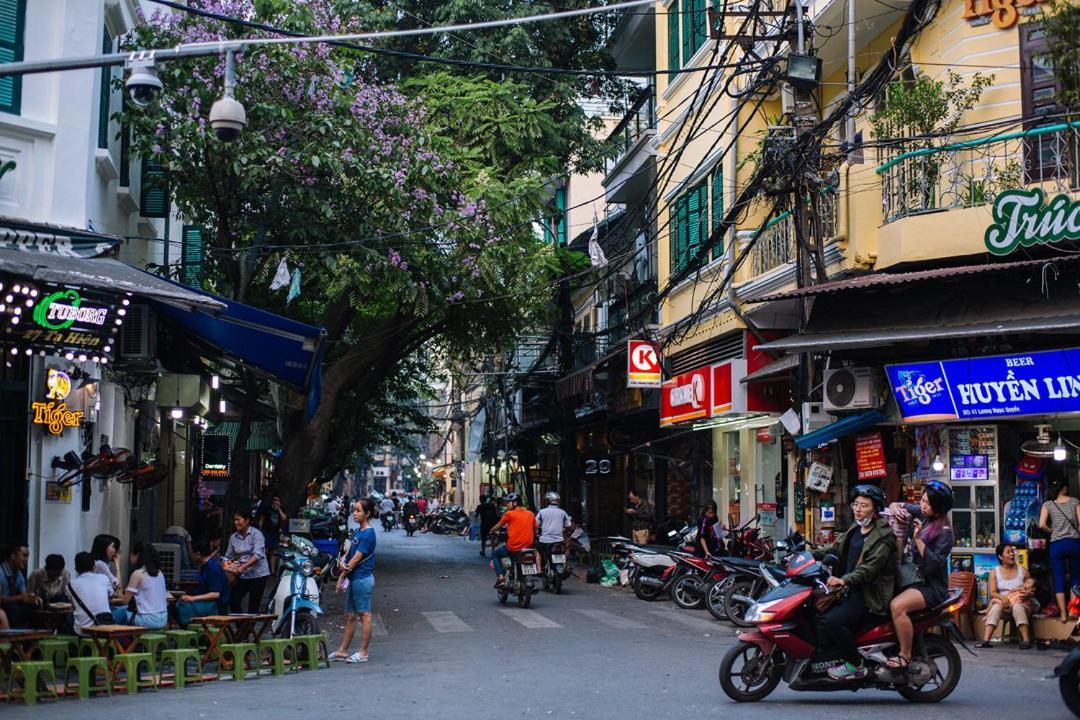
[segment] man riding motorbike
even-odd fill
[[[883,622],[888,615],[895,582],[896,566],[896,545],[889,523],[879,516],[885,507],[884,493],[876,486],[861,483],[852,490],[852,506],[855,522],[834,544],[813,554],[820,559],[830,553],[840,558],[833,576],[827,580],[830,592],[845,592],[846,596],[817,618],[819,642],[828,642],[844,662],[828,669],[828,676],[834,680],[856,680],[864,678],[867,672],[855,641],[856,632],[870,621]]]
[[[565,532],[572,524],[570,516],[558,506],[561,499],[557,492],[549,491],[545,495],[546,506],[536,514],[536,527],[541,530],[538,546],[545,565],[550,562],[551,548],[554,544],[564,542]]]
[[[502,559],[508,558],[524,549],[531,547],[534,539],[534,530],[536,522],[534,513],[521,506],[519,494],[511,492],[504,497],[504,501],[511,505],[509,509],[492,529],[492,533],[497,532],[499,528],[505,525],[507,529],[507,539],[506,543],[495,548],[492,553],[494,569],[497,577],[495,588],[503,585],[505,580]]]
[[[394,520],[394,502],[388,497],[384,496],[379,505],[380,516],[390,519],[389,520],[390,525],[392,525]]]

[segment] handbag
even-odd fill
[[[818,614],[823,614],[835,605],[842,601],[846,595],[847,591],[846,587],[834,591],[825,586],[817,586],[812,593],[811,601],[815,610]]]
[[[924,584],[924,580],[918,567],[910,558],[906,558],[898,567],[896,579],[896,587],[897,593],[913,587],[919,587]]]
[[[92,621],[95,626],[100,625],[107,625],[114,624],[115,620],[112,614],[108,612],[92,613],[71,586],[69,585],[68,589],[72,597]]]

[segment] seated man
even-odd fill
[[[25,573],[28,561],[29,553],[26,543],[16,542],[8,547],[3,564],[0,562],[0,608],[5,612],[12,627],[30,627],[32,614],[41,604],[40,598],[28,592]]]
[[[75,557],[76,577],[70,581],[68,590],[74,605],[74,629],[76,634],[83,635],[83,630],[96,624],[95,618],[100,616],[101,621],[112,623],[112,616],[109,600],[112,589],[112,583],[108,577],[94,571],[95,559],[90,552],[80,552]]]
[[[56,554],[49,554],[45,560],[45,566],[32,572],[27,579],[27,591],[36,597],[43,598],[46,603],[64,603],[71,602],[67,592],[70,579],[69,574],[66,570],[63,556]]]
[[[192,543],[192,558],[199,567],[198,580],[198,587],[194,594],[181,596],[175,606],[180,626],[186,626],[196,617],[229,613],[230,586],[222,566],[221,558],[214,553],[208,540],[202,539]]]

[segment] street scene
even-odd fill
[[[769,715],[1080,718],[1080,2],[1064,0],[0,0],[0,706],[5,716],[271,716],[372,711],[392,717]]]

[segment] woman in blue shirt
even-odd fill
[[[358,526],[353,533],[347,558],[340,562],[343,580],[339,587],[339,592],[347,579],[346,594],[345,628],[340,646],[330,657],[334,660],[344,659],[350,663],[363,663],[368,661],[368,648],[372,632],[371,597],[374,585],[374,578],[376,534],[369,521],[375,512],[374,502],[369,498],[364,498],[353,503],[352,517]],[[352,641],[358,619],[361,625],[360,651],[348,656],[348,648]]]

